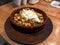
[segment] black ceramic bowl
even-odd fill
[[[9,18],[12,25],[16,30],[21,32],[28,33],[34,33],[40,31],[41,31],[42,28],[44,28],[44,26],[47,21],[47,16],[45,12],[35,7],[27,7],[31,9],[32,9],[37,12],[41,14],[42,14],[43,18],[44,18],[44,22],[40,24],[37,26],[32,27],[32,28],[27,26],[27,27],[19,25],[18,24],[14,22],[13,18],[15,14],[15,13],[19,13],[19,11],[25,8],[28,8],[24,6],[20,7],[19,7],[13,10],[11,13]]]

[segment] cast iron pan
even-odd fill
[[[11,24],[9,20],[9,18],[8,18],[5,23],[5,27],[4,25],[6,33],[10,39],[16,42],[22,44],[20,43],[25,44],[33,44],[40,43],[47,39],[50,34],[51,34],[53,27],[53,25],[50,19],[48,17],[48,19],[44,27],[41,31],[35,33],[29,34],[23,33],[16,30]]]

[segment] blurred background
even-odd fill
[[[0,0],[0,6],[13,1],[14,0]]]
[[[13,1],[14,0],[0,0],[0,6]],[[52,0],[44,0],[47,1],[54,1]],[[54,0],[56,1],[60,1],[60,0]]]

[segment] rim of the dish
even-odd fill
[[[12,10],[11,15],[10,13],[10,21],[17,26],[20,26],[25,28],[29,28],[31,27],[27,27],[16,24],[18,23],[13,23],[15,22],[11,19],[12,15],[13,12],[14,14],[14,11],[20,10],[25,8],[29,8],[34,10],[35,9],[40,11],[45,14],[41,14],[43,15],[43,18],[45,18],[43,23],[37,26],[32,27],[34,28],[39,27],[45,24],[47,20],[47,16],[45,12],[40,9],[39,9],[35,7],[29,7],[21,6],[23,7],[18,7]],[[38,11],[37,10],[37,12],[38,12]]]

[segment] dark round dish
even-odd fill
[[[46,23],[44,27],[41,31],[34,33],[30,34],[22,33],[18,31],[16,31],[16,30],[11,24],[9,20],[9,17],[8,17],[5,23],[4,28],[5,26],[5,31],[7,35],[11,40],[12,41],[13,41],[22,45],[36,45],[37,43],[41,43],[45,41],[49,36],[52,32],[53,31],[52,28],[53,30],[53,25],[51,20],[49,19],[51,18],[48,18]],[[23,30],[23,29],[22,28],[22,30]],[[40,29],[39,28],[39,30],[40,30]]]
[[[28,27],[26,27],[19,25],[18,24],[14,22],[13,18],[15,14],[15,13],[19,13],[20,10],[27,8],[27,7],[24,6],[23,7],[19,7],[13,10],[12,13],[11,13],[9,18],[12,25],[13,26],[19,31],[21,32],[28,33],[32,33],[40,31],[44,26],[46,24],[47,20],[47,16],[45,12],[37,8],[33,7],[28,7],[30,9],[32,9],[37,12],[42,14],[43,18],[44,18],[44,22],[40,24],[38,26],[30,27],[26,26]],[[22,29],[24,30],[21,30]],[[39,30],[38,31],[38,29],[39,29]]]

